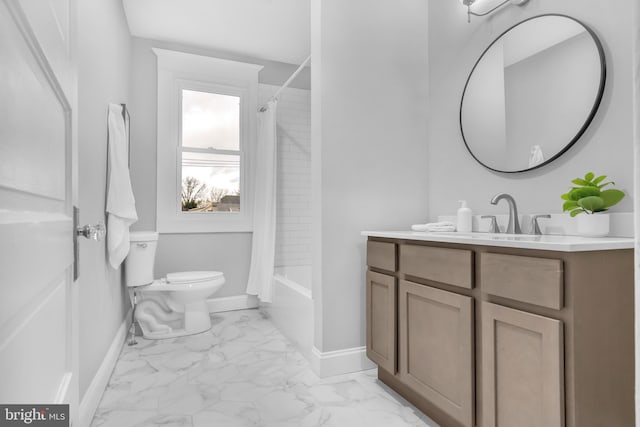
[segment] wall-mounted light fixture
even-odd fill
[[[472,11],[471,8],[476,2],[478,0],[460,0],[462,4],[467,7],[468,21],[469,23],[471,15],[476,16],[485,16],[490,14],[496,10],[508,4],[521,6],[528,2],[528,0],[505,0],[491,9],[483,13],[480,13]]]

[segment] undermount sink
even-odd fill
[[[484,240],[489,239],[495,240],[518,241],[539,241],[544,236],[538,235],[530,235],[516,234],[498,233],[476,232],[432,232],[429,234],[435,235],[448,236],[454,238],[458,237],[468,239],[480,239]],[[566,236],[554,236],[561,238]],[[545,236],[549,238],[553,236]]]
[[[491,235],[491,239],[502,240],[527,241],[537,241],[541,240],[543,236],[539,235],[532,235],[512,234],[508,234],[486,233]],[[560,237],[565,237],[563,236],[557,236]],[[481,232],[477,234],[482,234]]]

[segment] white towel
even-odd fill
[[[123,114],[123,106],[118,104],[109,104],[108,115],[108,157],[109,171],[107,197],[107,246],[109,262],[113,268],[118,268],[129,252],[129,226],[138,220],[135,205],[135,201],[131,185],[128,164],[128,147],[127,134]]]
[[[441,222],[422,224],[416,224],[411,226],[412,231],[440,232],[451,232],[456,230],[455,226],[452,222],[448,221],[441,221]]]

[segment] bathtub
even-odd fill
[[[273,280],[273,295],[272,302],[263,304],[263,308],[266,310],[275,326],[291,341],[295,344],[304,356],[309,360],[313,343],[313,304],[311,290],[311,265],[307,266],[283,266],[275,268]]]

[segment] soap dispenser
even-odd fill
[[[458,200],[461,205],[457,212],[457,226],[456,228],[457,232],[472,232],[472,213],[471,209],[467,206],[467,202],[464,200]]]

